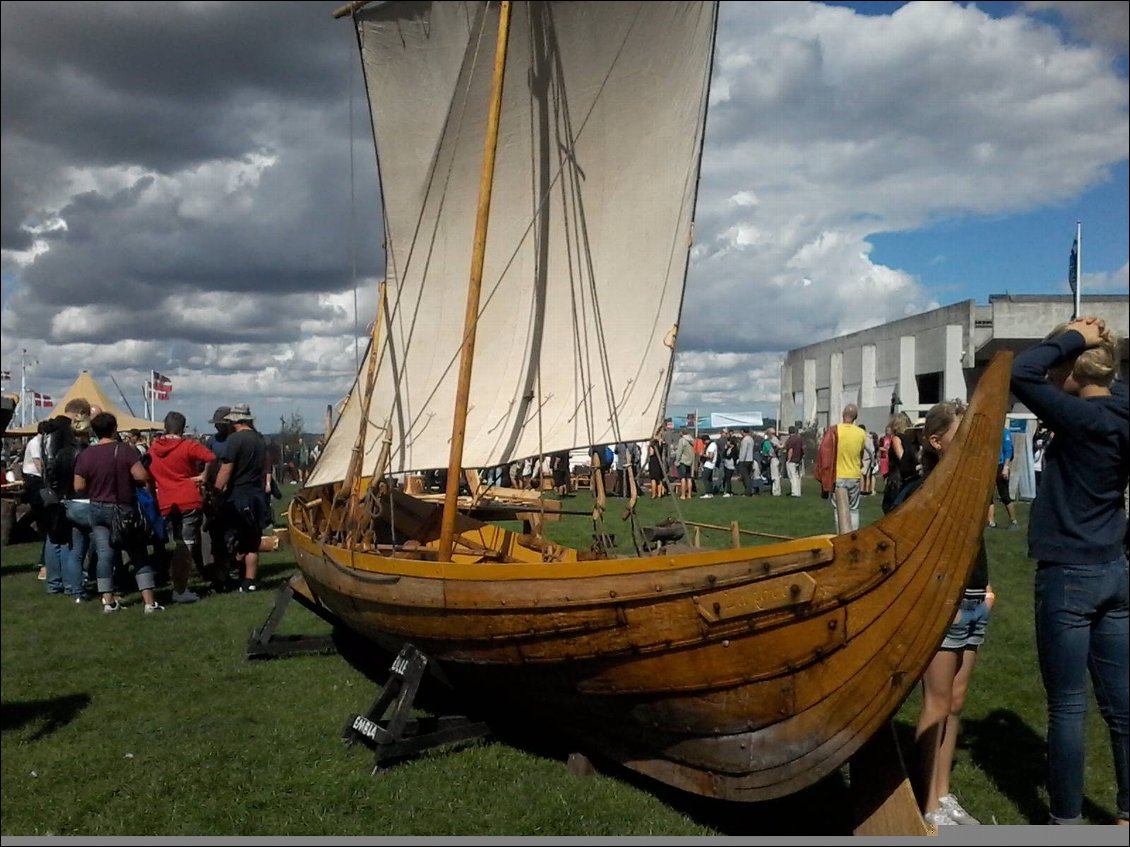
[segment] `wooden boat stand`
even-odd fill
[[[265,658],[294,653],[317,652],[336,652],[336,647],[331,635],[312,636],[308,635],[276,636],[275,631],[291,602],[296,601],[332,626],[342,625],[341,621],[322,606],[294,589],[288,580],[278,591],[273,609],[264,624],[253,632],[246,647],[245,657],[249,659]]]
[[[412,718],[416,697],[428,664],[428,658],[412,644],[405,644],[392,663],[390,675],[379,695],[366,713],[350,716],[341,736],[348,744],[363,743],[375,752],[374,773],[385,765],[411,757],[436,746],[488,736],[490,732],[487,724],[459,715],[446,715]],[[264,624],[253,632],[246,649],[246,659],[270,658],[288,654],[337,651],[332,636],[297,635],[285,637],[277,636],[275,630],[294,600],[333,626],[343,625],[337,617],[287,582],[278,591],[274,607]]]
[[[405,644],[391,665],[391,675],[367,713],[351,716],[341,735],[349,746],[358,741],[375,752],[373,774],[387,764],[406,759],[437,746],[486,736],[491,733],[486,723],[472,720],[464,716],[448,715],[412,718],[415,699],[428,663],[427,657],[411,644]]]
[[[333,637],[328,635],[318,636],[276,636],[275,632],[291,601],[296,601],[333,627],[341,626],[341,622],[320,604],[314,602],[300,592],[296,592],[289,582],[280,587],[275,599],[275,606],[261,627],[253,632],[247,641],[246,658],[266,658],[294,653],[334,653],[338,649],[333,643]]]

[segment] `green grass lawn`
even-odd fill
[[[97,603],[78,605],[45,593],[35,577],[38,549],[28,544],[3,548],[0,576],[3,733],[0,792],[3,835],[299,835],[658,836],[693,835],[846,834],[851,830],[844,775],[838,774],[789,799],[760,804],[732,804],[693,798],[612,768],[588,779],[575,776],[563,764],[569,749],[547,728],[539,733],[439,749],[371,776],[372,754],[363,747],[346,747],[339,736],[348,716],[366,710],[378,692],[379,669],[365,666],[343,640],[343,652],[251,661],[243,658],[248,635],[267,618],[275,593],[213,595],[192,606],[173,606],[160,616],[144,616],[137,595],[122,614],[103,616]],[[1032,563],[1025,558],[1024,531],[990,530],[986,535],[997,606],[969,693],[952,785],[968,809],[988,824],[1042,823],[1048,815],[1043,785],[1045,712],[1032,635]],[[669,516],[796,536],[833,531],[830,505],[812,492],[800,500],[770,497],[640,502],[645,524]],[[1109,823],[1114,813],[1112,766],[1105,725],[1091,709],[1085,815],[1094,823]],[[586,547],[592,538],[592,520],[580,515],[549,525],[548,535]],[[261,573],[265,587],[279,586],[295,569],[286,548],[264,556]],[[291,606],[281,632],[325,634],[330,627],[299,606]],[[627,551],[622,499],[611,498],[606,528]],[[911,735],[919,701],[915,691],[895,718],[900,738]],[[863,523],[879,518],[878,496],[864,499]],[[703,533],[703,544],[729,545],[728,533]],[[589,495],[566,499],[569,508],[590,509]],[[1020,504],[1021,525],[1026,526],[1027,506]]]

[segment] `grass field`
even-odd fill
[[[144,616],[137,595],[122,614],[103,616],[96,602],[79,605],[46,594],[35,577],[38,549],[27,544],[4,548],[0,568],[3,755],[0,764],[0,828],[4,835],[461,836],[616,836],[848,834],[851,826],[843,773],[785,800],[752,805],[702,801],[609,768],[590,778],[576,777],[563,764],[569,751],[549,729],[518,735],[498,726],[499,739],[439,749],[371,776],[372,754],[362,747],[347,748],[339,738],[346,718],[369,707],[389,659],[364,660],[352,640],[341,637],[342,652],[253,661],[243,658],[248,635],[268,616],[275,593],[213,595],[192,606],[172,606],[161,616]],[[1025,531],[989,530],[986,534],[992,580],[999,599],[968,697],[952,785],[968,809],[988,824],[1042,823],[1048,816],[1043,786],[1045,713],[1032,636],[1032,563],[1025,558]],[[813,492],[803,498],[741,497],[678,504],[687,519],[795,536],[833,531],[830,506]],[[1091,709],[1085,815],[1094,824],[1114,818],[1113,776],[1106,727]],[[266,589],[280,585],[295,569],[286,548],[264,557],[261,572]],[[550,526],[550,536],[588,546],[592,521],[578,515]],[[292,605],[281,632],[325,634],[330,627],[305,610]],[[896,730],[904,740],[911,735],[919,701],[916,690],[896,716]],[[645,524],[676,513],[675,501],[640,501]],[[607,529],[626,539],[619,525],[624,500],[611,499]],[[879,496],[864,499],[863,523],[879,518]],[[703,544],[728,546],[728,532],[703,536]],[[587,511],[592,501],[581,491],[567,506]],[[1019,505],[1023,529],[1028,507]]]

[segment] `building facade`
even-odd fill
[[[969,300],[790,351],[782,364],[779,420],[784,424],[817,425],[820,429],[837,422],[844,405],[854,402],[860,409],[860,422],[868,429],[882,433],[894,403],[904,407],[927,406],[945,400],[968,399],[986,365],[998,350],[1018,352],[1038,342],[1057,324],[1069,319],[1073,306],[1072,296],[992,295],[987,306]],[[1125,339],[1130,333],[1130,295],[1096,295],[1082,297],[1082,314],[1100,316]],[[1122,345],[1122,377],[1128,375],[1127,344]]]

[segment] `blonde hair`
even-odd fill
[[[1101,332],[1099,345],[1084,350],[1075,357],[1071,369],[1071,375],[1077,383],[1109,386],[1117,374],[1119,366],[1118,352],[1121,339],[1115,331],[1108,328]],[[1057,326],[1044,339],[1049,340],[1062,334],[1068,329],[1069,324],[1065,322]]]
[[[950,401],[936,404],[927,412],[922,429],[922,438],[920,459],[923,477],[931,472],[940,459],[940,455],[930,441],[931,436],[941,436],[953,425],[954,421],[963,417],[966,410],[965,404],[960,401]]]
[[[893,433],[902,433],[911,428],[912,423],[908,415],[904,412],[898,412],[891,416],[888,423]]]

